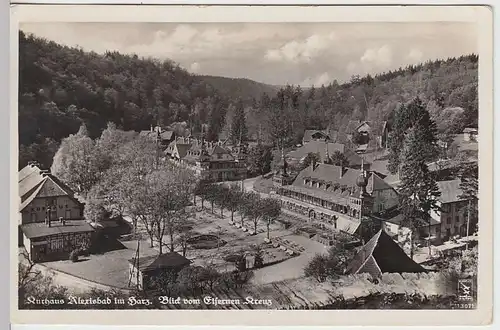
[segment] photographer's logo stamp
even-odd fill
[[[473,283],[472,279],[459,279],[458,282],[458,299],[462,301],[472,301],[473,299],[473,292],[472,294],[473,287]]]

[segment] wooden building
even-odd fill
[[[171,272],[176,274],[183,268],[189,265],[192,262],[175,251],[157,256],[152,256],[133,258],[129,260],[130,284],[139,288],[140,289],[151,289],[151,282],[155,277],[164,276],[165,272]]]
[[[19,245],[24,245],[33,262],[46,261],[61,258],[66,258],[73,249],[85,246],[90,248],[93,229],[83,218],[83,204],[79,202],[70,188],[49,172],[41,169],[36,162],[31,162],[18,173],[19,197],[19,217],[18,221],[19,231]]]
[[[60,220],[56,221],[39,222],[23,224],[21,228],[23,235],[23,244],[30,258],[34,262],[42,262],[68,258],[70,253],[77,248],[89,248],[92,243],[92,234],[95,230],[84,220]]]

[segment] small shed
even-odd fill
[[[151,281],[156,277],[162,276],[166,272],[172,272],[176,274],[183,268],[190,265],[191,261],[183,256],[176,252],[170,252],[156,256],[152,256],[133,258],[129,260],[130,280],[131,285],[135,285],[142,289],[146,289],[150,288]]]

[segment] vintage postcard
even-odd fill
[[[492,322],[492,129],[492,11],[482,6],[385,7],[157,6],[56,6],[12,5],[11,210],[12,323],[88,324],[405,325],[478,325]]]

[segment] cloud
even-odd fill
[[[332,82],[334,80],[333,79],[328,72],[325,72],[315,77],[309,77],[299,84],[302,86],[313,86],[311,85],[317,86],[326,85]]]
[[[418,49],[414,48],[413,47],[407,56],[407,59],[413,62],[422,62],[423,56],[423,52]]]
[[[266,60],[275,62],[282,61],[286,61],[294,63],[308,63],[313,59],[323,54],[325,50],[329,49],[337,39],[336,34],[332,32],[327,35],[322,35],[314,34],[305,39],[299,41],[295,40],[289,41],[279,48],[267,50],[264,56]]]
[[[197,62],[195,62],[191,64],[189,68],[189,71],[193,73],[198,73],[201,67],[199,63]]]
[[[392,51],[391,47],[387,45],[383,45],[382,47],[378,48],[370,48],[365,51],[360,60],[360,62],[364,64],[368,67],[374,67],[384,69],[388,67],[392,64]]]

